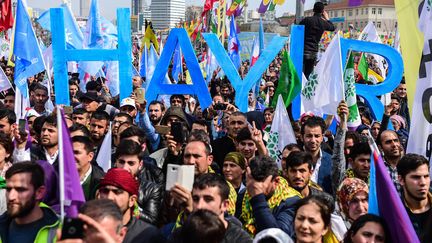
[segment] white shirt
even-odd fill
[[[52,165],[55,161],[57,158],[59,150],[57,148],[57,151],[53,154],[55,155],[51,156],[50,155],[45,148],[43,148],[47,162],[48,162]]]
[[[312,174],[311,179],[313,182],[318,183],[318,178],[319,170],[321,165],[322,151],[320,148],[319,153],[319,157],[317,161]]]
[[[92,170],[92,167],[91,164],[88,170],[85,174],[83,179],[81,180],[80,178],[80,185],[82,185],[87,179],[91,174]]]

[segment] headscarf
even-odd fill
[[[357,178],[345,178],[339,187],[337,193],[337,199],[339,206],[342,210],[342,212],[346,215],[348,215],[348,207],[355,194],[356,194],[363,191],[367,193],[369,193],[368,185],[362,180]]]
[[[224,161],[227,161],[232,162],[236,164],[241,167],[242,170],[245,170],[246,167],[245,160],[244,156],[241,153],[237,152],[230,152],[225,156]]]
[[[398,115],[393,115],[389,118],[393,120],[394,120],[399,123],[400,127],[403,129],[405,128],[406,124],[405,120],[402,116]]]

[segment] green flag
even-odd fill
[[[363,79],[363,80],[368,81],[368,64],[364,53],[360,55],[362,56],[361,57],[358,64],[357,68],[360,74],[362,75]]]
[[[347,120],[348,124],[347,123],[348,127],[357,127],[361,124],[361,120],[358,109],[356,97],[355,81],[354,66],[354,61],[353,54],[351,53],[347,62],[344,74],[345,99],[348,107],[349,109],[349,115]]]
[[[277,101],[276,96],[282,95],[283,100],[286,107],[287,107],[300,92],[302,87],[301,86],[301,82],[298,76],[293,63],[288,54],[287,51],[284,51],[283,56],[281,69],[280,73],[280,77],[278,83],[272,103],[272,107],[276,107]]]
[[[0,189],[5,189],[6,187],[6,182],[4,178],[0,176]]]

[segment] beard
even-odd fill
[[[27,201],[22,204],[14,204],[8,203],[7,208],[7,214],[12,218],[18,218],[23,217],[27,215],[32,211],[36,204],[36,200],[35,195],[33,195],[30,200]],[[18,206],[18,208],[12,207],[16,205]]]
[[[160,120],[161,122],[162,116],[158,117],[154,116],[150,116],[150,119],[151,123],[155,125],[155,124],[159,124]]]

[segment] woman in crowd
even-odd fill
[[[243,181],[243,176],[245,172],[246,166],[246,160],[242,154],[238,152],[229,152],[225,157],[223,165],[223,174],[226,180],[232,184],[238,194],[243,192],[246,188],[242,181]]]
[[[326,201],[320,196],[313,195],[302,199],[299,201],[298,206],[295,217],[294,223],[294,227],[296,238],[296,243],[321,243],[325,242],[324,237],[330,228],[331,216],[331,210]]]
[[[388,228],[385,222],[381,217],[371,214],[366,214],[361,216],[354,221],[351,227],[346,234],[343,243],[364,243],[368,242],[383,243],[388,243],[392,242],[391,240],[391,236],[389,232]]]
[[[350,228],[352,222],[362,215],[366,214],[368,210],[368,195],[369,191],[368,186],[363,180],[356,178],[346,178],[341,184],[337,192],[337,200],[340,212],[345,222],[346,227]]]

